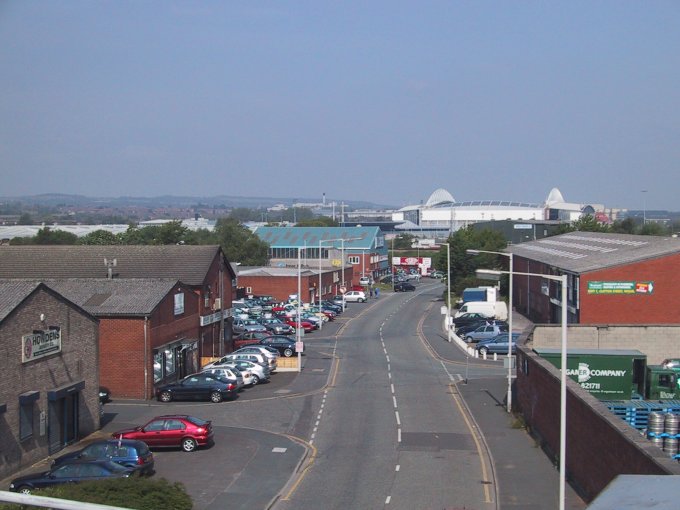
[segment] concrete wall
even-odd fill
[[[653,445],[626,422],[612,413],[599,401],[568,378],[567,383],[566,421],[567,425],[566,450],[566,478],[588,502],[595,498],[604,487],[619,474],[680,474],[680,463],[669,458],[660,448]],[[518,347],[515,395],[516,410],[523,416],[529,430],[539,441],[543,449],[555,458],[555,463],[559,466],[560,422],[560,371],[525,347]]]
[[[647,355],[648,364],[658,364],[666,358],[680,358],[680,326],[668,325],[614,325],[608,326],[574,325],[569,324],[568,329],[568,348],[614,349],[635,349],[639,350]],[[533,343],[528,347],[540,347],[561,348],[561,325],[542,325],[536,327],[533,332]]]

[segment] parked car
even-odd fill
[[[238,361],[249,361],[258,364],[271,373],[272,373],[276,370],[270,367],[269,358],[263,354],[259,353],[242,353],[238,354],[232,353],[232,354],[225,356],[216,362],[215,365],[218,365]]]
[[[416,287],[412,284],[407,282],[401,282],[394,285],[394,291],[396,292],[415,291]]]
[[[111,393],[109,389],[105,387],[101,386],[99,388],[99,400],[101,404],[105,404],[111,402]]]
[[[479,342],[475,347],[475,348],[481,355],[497,353],[507,355],[509,344],[508,346],[509,333],[502,333],[491,339]],[[516,348],[516,342],[520,335],[519,333],[512,333],[512,342],[511,351],[514,355]]]
[[[255,384],[253,378],[252,373],[246,369],[242,370],[239,369],[234,366],[226,366],[225,365],[218,367],[210,367],[201,369],[201,373],[207,373],[222,379],[230,381],[235,377],[240,381],[243,381],[239,385],[239,391],[245,386],[251,386]]]
[[[256,385],[263,381],[268,381],[270,378],[270,372],[268,366],[262,366],[261,364],[246,360],[240,359],[235,359],[226,361],[220,364],[214,364],[215,369],[224,367],[231,368],[236,368],[242,372],[240,373],[248,372],[251,374],[252,384]],[[209,367],[204,367],[204,370],[211,368]]]
[[[359,278],[359,284],[362,286],[368,286],[372,284],[373,283],[370,277],[366,276],[363,276]]]
[[[344,295],[335,295],[331,300],[332,303],[336,305],[341,307],[346,306],[346,301],[343,296]]]
[[[210,374],[200,373],[196,373],[188,376],[177,382],[164,385],[157,387],[155,392],[157,400],[163,402],[169,402],[173,400],[209,400],[215,403],[220,402],[226,398],[233,399],[236,395],[238,388],[236,381],[229,381],[211,376]]]
[[[300,320],[300,325],[306,333],[311,333],[315,328],[314,324],[306,320]],[[296,317],[290,317],[292,318],[287,318],[283,319],[285,323],[289,325],[293,328],[294,334],[297,328],[298,324]]]
[[[485,314],[474,312],[470,312],[454,318],[452,320],[454,327],[459,327],[466,324],[476,321],[483,320],[493,320],[493,318]]]
[[[258,354],[263,356],[267,363],[271,372],[275,372],[277,365],[278,352],[274,349],[268,348],[265,346],[257,344],[243,347],[233,352],[232,355],[247,354]]]
[[[465,342],[469,343],[478,342],[490,339],[502,333],[502,332],[506,332],[508,328],[506,326],[492,325],[484,325],[479,327],[473,331],[466,333],[464,338]]]
[[[128,477],[134,474],[135,470],[109,460],[70,460],[53,467],[49,470],[19,477],[13,480],[8,487],[10,491],[29,494],[38,489],[69,483],[74,483],[124,477]]]
[[[358,302],[362,303],[367,301],[366,294],[362,291],[349,291],[344,294],[344,298],[346,302]]]
[[[232,326],[232,330],[236,333],[242,333],[247,331],[252,332],[260,331],[262,332],[266,332],[266,328],[259,322],[255,319],[248,319],[234,318]]]
[[[246,331],[234,336],[234,347],[237,348],[259,342],[259,340],[268,336],[271,334],[269,331]]]
[[[444,274],[442,271],[434,270],[429,275],[430,278],[440,279],[443,278]]]
[[[285,336],[270,336],[260,341],[260,344],[269,347],[276,349],[282,356],[286,357],[290,357],[294,355],[296,351],[296,342],[290,338]]]
[[[100,440],[93,442],[81,449],[73,452],[62,455],[52,461],[52,466],[58,466],[73,460],[109,460],[133,469],[141,475],[150,475],[154,473],[154,457],[147,444],[142,441],[129,439],[109,439],[107,440]]]
[[[267,330],[268,334],[282,335],[286,335],[293,334],[295,331],[293,327],[289,324],[287,324],[278,318],[273,317],[261,319],[262,324],[264,325]],[[264,335],[263,337],[258,339],[259,340],[269,335]]]
[[[331,301],[325,300],[321,303],[324,308],[327,308],[331,310],[337,314],[341,314],[343,310],[342,308],[342,304],[339,305]]]
[[[134,439],[144,441],[150,448],[161,447],[181,447],[184,452],[193,452],[200,446],[208,446],[212,444],[214,439],[214,433],[211,421],[188,415],[177,414],[157,416],[142,426],[117,431],[112,434],[113,439]]]
[[[508,322],[491,319],[485,319],[477,321],[461,326],[455,330],[457,337],[464,338],[466,334],[482,326],[487,325],[496,325],[507,328]]]

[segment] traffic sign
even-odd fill
[[[340,293],[344,294],[346,291],[347,290],[345,286],[341,286],[339,289]]]

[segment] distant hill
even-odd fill
[[[320,203],[319,198],[290,198],[222,196],[204,197],[176,196],[138,197],[91,197],[56,193],[29,196],[9,197],[0,197],[0,202],[19,202],[27,204],[40,204],[46,206],[89,206],[114,207],[137,206],[153,208],[154,207],[177,207],[190,208],[198,205],[211,206],[258,208],[271,207],[278,204],[284,204],[291,207],[294,202],[313,203]],[[335,200],[337,208],[342,201],[348,207],[354,209],[376,209],[395,208],[393,206],[362,201],[335,199],[326,198],[326,203],[330,204]]]

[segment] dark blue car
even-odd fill
[[[150,475],[154,473],[154,457],[147,444],[142,441],[128,439],[116,440],[111,439],[96,441],[79,450],[65,454],[53,460],[52,466],[58,466],[66,462],[74,460],[109,460],[133,469],[141,475]]]
[[[102,460],[70,460],[52,468],[48,471],[31,474],[16,478],[10,483],[9,490],[25,494],[29,494],[38,489],[69,483],[75,483],[89,481],[94,481],[106,479],[128,477],[134,474],[134,470],[123,466],[115,462]]]

